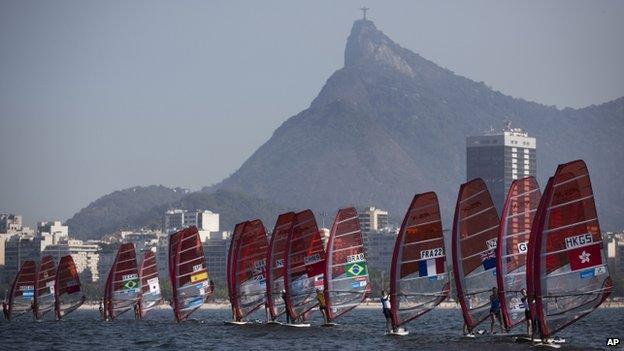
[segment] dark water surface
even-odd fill
[[[462,324],[459,309],[438,309],[409,324],[410,335],[402,337],[383,336],[383,317],[380,311],[368,309],[357,309],[339,320],[341,325],[329,328],[320,326],[320,314],[315,310],[311,328],[292,328],[274,325],[227,326],[222,323],[231,315],[228,309],[204,309],[196,312],[193,317],[198,319],[177,324],[172,321],[172,312],[168,310],[153,311],[145,321],[139,322],[128,319],[111,322],[100,322],[98,310],[78,310],[60,322],[50,321],[36,322],[26,319],[0,323],[0,350],[11,350],[189,350],[375,350],[380,351],[429,349],[438,350],[538,350],[530,345],[514,343],[510,338],[481,336],[474,339],[463,339],[460,334]],[[605,349],[607,337],[619,337],[624,344],[624,308],[600,309],[558,334],[568,340],[560,350]]]

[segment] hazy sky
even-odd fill
[[[391,1],[134,1],[0,1],[0,211],[24,214],[26,222],[57,218],[64,220],[101,195],[135,185],[161,184],[196,189],[219,181],[236,170],[287,118],[308,107],[329,76],[343,64],[344,45],[354,19],[361,17],[359,6],[370,6],[369,18],[397,43],[459,74],[480,81],[507,94],[551,105],[577,107],[601,103],[624,95],[624,1]]]

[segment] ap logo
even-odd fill
[[[620,342],[619,338],[608,338],[606,342],[606,346],[618,347]]]

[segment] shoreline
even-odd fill
[[[217,303],[211,302],[203,304],[200,308],[202,310],[215,310],[230,309],[230,303]],[[616,301],[607,301],[599,306],[598,309],[624,308],[624,302]],[[377,302],[365,302],[356,307],[359,309],[363,309],[370,310],[377,309],[381,310],[381,303]],[[435,308],[438,309],[460,309],[459,304],[454,302],[443,302]],[[84,303],[78,310],[99,310],[99,304],[93,303]],[[170,309],[170,305],[160,305],[154,309]]]

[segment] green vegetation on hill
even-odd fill
[[[98,239],[103,235],[110,234],[121,229],[132,229],[145,228],[160,229],[164,212],[169,209],[176,208],[191,210],[209,210],[220,214],[220,226],[222,230],[232,230],[235,224],[241,221],[256,218],[262,219],[267,227],[271,227],[283,208],[268,201],[249,196],[232,191],[218,190],[212,193],[204,192],[185,193],[182,189],[171,189],[160,186],[150,186],[146,187],[136,187],[114,192],[95,201],[67,221],[72,236],[82,239]]]

